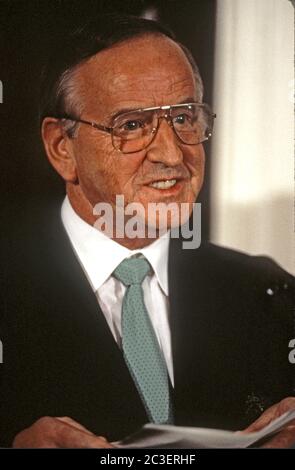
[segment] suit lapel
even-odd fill
[[[228,271],[228,263],[223,264],[223,260],[210,245],[205,244],[197,250],[182,250],[180,240],[172,240],[170,246],[169,269],[169,291],[173,358],[174,364],[175,386],[174,393],[176,424],[234,429],[237,426],[242,426],[246,424],[245,404],[251,390],[255,390],[252,385],[249,361],[249,353],[252,345],[251,340],[253,336],[252,327],[249,317],[258,308],[248,294],[247,286],[239,272]],[[223,270],[227,265],[227,271]]]
[[[7,365],[5,382],[10,390],[3,390],[2,406],[7,409],[14,409],[14,418],[3,424],[6,428],[7,440],[23,428],[29,426],[41,416],[69,416],[77,421],[98,435],[105,435],[111,440],[117,440],[131,433],[147,421],[145,410],[121,353],[110,331],[96,298],[80,265],[75,256],[61,222],[57,219],[55,210],[51,221],[47,210],[45,219],[41,217],[31,222],[21,234],[22,251],[19,256],[14,258],[18,266],[13,266],[11,296],[11,314],[6,320]]]
[[[68,240],[64,234],[64,243],[63,252],[64,258],[69,260],[67,264],[63,264],[64,270],[63,284],[72,285],[79,294],[71,306],[72,314],[77,325],[77,331],[87,327],[88,346],[97,354],[97,358],[93,357],[93,363],[95,370],[97,367],[97,375],[103,377],[103,381],[97,380],[97,389],[103,384],[103,394],[108,397],[107,402],[110,406],[109,410],[100,410],[96,418],[101,420],[104,414],[109,429],[121,428],[120,433],[111,438],[123,437],[147,421],[147,417],[141,400],[138,394],[132,378],[124,360],[122,353],[114,339],[96,298],[80,265],[73,253]],[[106,422],[102,428],[106,430]],[[93,421],[92,428],[96,425]]]

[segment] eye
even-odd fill
[[[192,117],[190,115],[182,113],[183,114],[180,114],[174,118],[174,122],[175,124],[179,124],[181,125],[185,124],[189,122],[190,123],[192,119]]]
[[[135,131],[139,129],[144,127],[144,123],[142,121],[138,120],[129,120],[127,121],[121,125],[121,129],[125,131]]]

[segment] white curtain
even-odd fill
[[[295,273],[294,236],[294,11],[291,1],[286,0],[218,0],[217,9],[217,23],[215,57],[215,79],[213,107],[217,114],[216,126],[214,131],[212,161],[212,203],[211,238],[214,242],[255,254],[265,254],[274,258],[287,270]]]

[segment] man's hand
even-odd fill
[[[286,412],[290,410],[295,409],[295,397],[288,397],[276,404],[267,409],[260,417],[247,428],[243,432],[245,433],[258,431],[267,426],[270,422],[274,420]],[[262,447],[265,448],[287,448],[295,444],[295,419],[285,427],[277,434],[265,443]]]
[[[96,436],[81,425],[70,418],[66,417],[60,418],[46,417],[42,417],[31,426],[15,436],[13,443],[13,448],[109,448],[113,447],[104,437]]]

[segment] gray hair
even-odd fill
[[[67,115],[78,118],[80,117],[84,109],[84,106],[78,92],[76,81],[76,71],[80,64],[76,66],[68,69],[64,71],[59,80],[57,84],[56,91],[56,101],[61,100],[65,111],[65,115]],[[70,138],[76,138],[78,130],[80,124],[74,120],[66,118],[62,118],[61,121],[63,125],[64,130]]]
[[[79,119],[84,109],[84,106],[78,92],[76,81],[76,71],[83,62],[81,62],[75,66],[64,71],[57,83],[56,90],[56,100],[62,102],[66,115],[72,116]],[[192,68],[195,80],[196,87],[198,95],[197,99],[200,104],[203,99],[203,93],[204,91],[203,84],[198,67],[189,49],[180,43],[175,41],[180,46]],[[80,124],[80,123],[64,117],[62,120],[63,127],[69,138],[76,138]]]
[[[200,74],[199,69],[194,58],[192,54],[188,48],[182,44],[178,42],[176,42],[180,47],[184,53],[186,57],[192,68],[195,80],[196,89],[198,94],[197,99],[200,104],[203,100],[204,90],[203,82]]]

